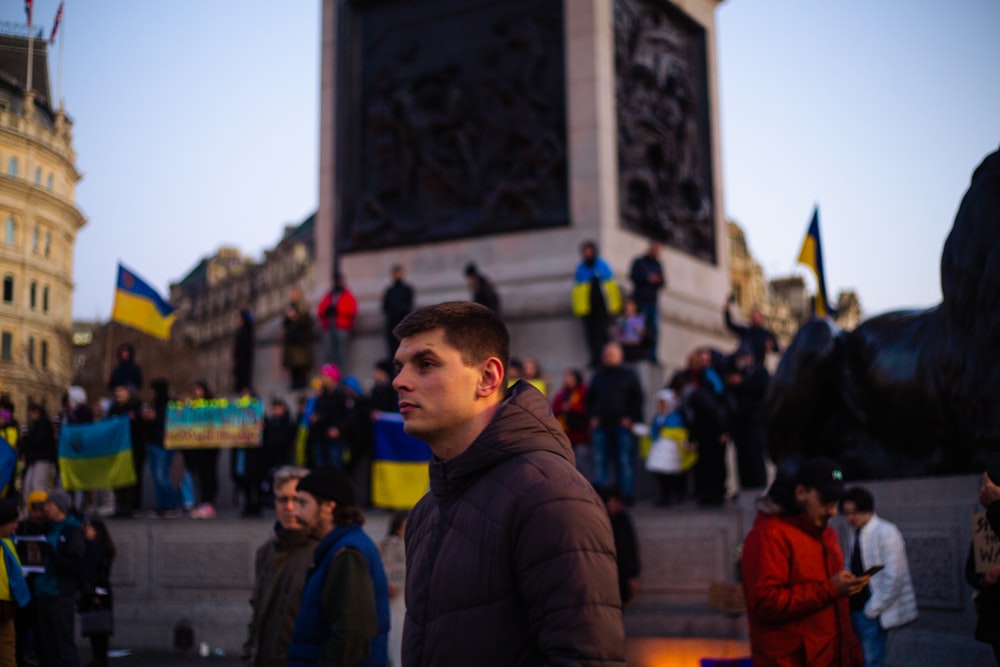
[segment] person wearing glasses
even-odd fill
[[[275,508],[277,520],[274,527],[274,536],[257,550],[255,565],[255,584],[251,600],[252,616],[244,646],[244,658],[256,667],[270,667],[287,664],[287,655],[308,570],[318,541],[310,536],[296,514],[296,485],[310,473],[305,467],[284,466],[275,470],[273,482]]]

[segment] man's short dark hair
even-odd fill
[[[441,328],[447,343],[459,350],[463,363],[470,366],[481,362],[490,357],[497,357],[502,362],[505,379],[509,362],[510,339],[506,326],[495,312],[485,306],[469,301],[453,301],[420,308],[411,312],[391,332],[400,340],[415,335]]]
[[[870,513],[874,511],[874,500],[872,495],[866,488],[859,486],[853,486],[848,489],[845,496],[840,500],[840,508],[843,512],[844,502],[852,502],[855,506],[856,510],[861,513]]]

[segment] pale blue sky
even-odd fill
[[[996,0],[807,2],[799,0],[726,0],[717,10],[723,169],[726,213],[746,228],[751,249],[770,277],[791,273],[814,203],[819,204],[829,290],[858,289],[866,313],[935,303],[940,297],[938,266],[941,248],[974,166],[1000,144],[1000,38],[1000,4]],[[110,313],[117,260],[125,262],[164,293],[202,257],[228,243],[255,257],[278,241],[284,224],[297,223],[317,208],[320,0],[281,2],[258,0],[143,0],[66,0],[63,98],[73,119],[81,180],[77,200],[89,221],[77,240],[74,317],[106,318]],[[36,0],[35,23],[50,27],[59,0]],[[0,20],[24,22],[22,0],[6,0]],[[58,43],[49,54],[55,96]]]

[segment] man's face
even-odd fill
[[[45,517],[52,521],[56,521],[61,520],[64,516],[62,512],[55,504],[50,501],[46,501],[44,505]]]
[[[756,327],[762,326],[763,322],[763,315],[759,309],[754,309],[751,313],[751,324]]]
[[[296,513],[298,507],[296,488],[298,481],[297,479],[292,479],[283,483],[276,489],[275,498],[275,507],[277,520],[284,530],[302,530],[305,526],[298,517]]]
[[[16,519],[6,524],[0,525],[0,538],[8,538],[13,534],[17,527],[18,523]]]
[[[621,365],[624,357],[622,348],[617,343],[609,343],[602,349],[602,361],[605,367],[612,367]]]
[[[843,503],[842,512],[847,522],[853,530],[857,530],[864,526],[871,517],[871,512],[860,512],[854,502],[846,499]]]
[[[581,247],[581,255],[584,261],[588,261],[594,259],[596,255],[595,250],[592,246],[586,245]]]
[[[40,503],[37,502],[30,504],[28,518],[32,523],[43,524],[48,518],[44,502]]]
[[[295,517],[302,524],[302,528],[310,535],[317,538],[323,538],[332,528],[332,514],[334,503],[330,501],[321,501],[310,493],[302,491],[297,491]]]
[[[807,518],[810,524],[821,530],[826,528],[831,518],[837,514],[837,501],[828,501],[822,498],[819,492],[814,488],[807,488],[799,484],[796,488],[796,498],[803,511],[803,515]]]
[[[484,364],[465,365],[459,350],[446,342],[443,328],[403,338],[394,358],[398,372],[392,383],[399,396],[399,406],[406,432],[429,443],[446,442],[460,438],[469,427],[471,422],[486,407],[481,396],[477,392],[482,377]]]

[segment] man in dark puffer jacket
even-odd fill
[[[415,310],[393,330],[401,343],[394,360],[399,371],[394,381],[406,432],[427,442],[435,455],[430,465],[430,491],[410,514],[406,534],[406,617],[402,652],[404,667],[468,665],[507,667],[554,665],[625,666],[624,639],[613,538],[606,510],[589,483],[576,470],[571,446],[541,393],[523,381],[505,391],[510,337],[501,320],[487,308],[471,302],[451,302]]]

